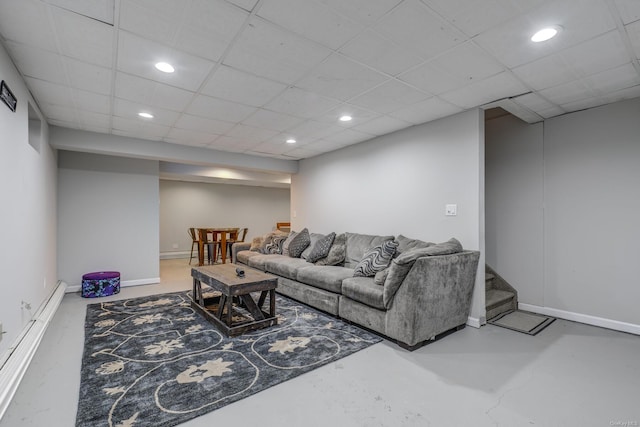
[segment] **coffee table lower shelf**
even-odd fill
[[[237,310],[236,303],[226,304],[226,299],[223,295],[207,298],[203,298],[205,304],[201,305],[194,301],[191,301],[191,306],[223,333],[230,337],[237,336],[252,331],[272,326],[277,325],[277,317],[260,309],[261,304],[256,305],[250,294],[237,297],[242,305],[251,313],[251,317],[246,313]],[[250,299],[256,310],[249,310],[244,300]],[[231,306],[231,320],[230,325],[222,319],[228,319],[228,307]],[[262,291],[260,301],[264,298],[269,291]]]

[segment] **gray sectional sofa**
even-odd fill
[[[399,236],[378,236],[353,233],[345,233],[333,241],[343,243],[344,260],[336,265],[323,265],[323,259],[312,263],[305,259],[323,236],[311,233],[310,238],[311,242],[300,258],[281,254],[284,237],[280,237],[280,245],[267,246],[272,253],[265,253],[265,246],[257,247],[256,242],[250,243],[236,243],[232,249],[232,258],[236,264],[243,265],[279,276],[277,292],[326,312],[374,331],[394,340],[404,348],[412,350],[445,333],[465,326],[469,313],[480,252],[465,250],[455,238],[447,242],[435,244]],[[395,247],[395,252],[389,266],[369,277],[353,277],[356,269],[374,248],[388,241],[393,241],[391,247]]]

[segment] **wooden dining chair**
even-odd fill
[[[290,222],[277,222],[276,225],[276,229],[281,231],[290,232],[291,230],[291,226]]]
[[[240,230],[239,228],[237,239],[233,240],[229,238],[226,242],[227,246],[227,250],[226,253],[229,254],[232,263],[233,263],[231,247],[232,248],[233,243],[244,242],[248,231],[248,228],[241,228]],[[218,251],[218,258],[221,257],[221,251]],[[220,242],[218,242],[219,246]]]

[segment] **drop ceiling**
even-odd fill
[[[472,108],[503,108],[531,123],[571,112],[640,96],[640,1],[630,0],[234,0],[2,0],[0,15],[0,37],[50,125],[278,159],[303,159]],[[546,42],[535,44],[529,40],[534,31],[545,25],[561,25],[560,35]],[[158,60],[172,63],[176,72],[166,75],[153,67]],[[343,113],[354,117],[349,123],[337,120]],[[154,119],[141,119],[138,112],[153,113]],[[295,145],[284,142],[293,137]]]

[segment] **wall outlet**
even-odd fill
[[[3,326],[1,322],[0,323],[0,341],[2,341],[3,335],[5,332],[3,330]]]
[[[447,204],[445,207],[445,215],[448,216],[456,216],[457,214],[457,205],[455,204]]]

